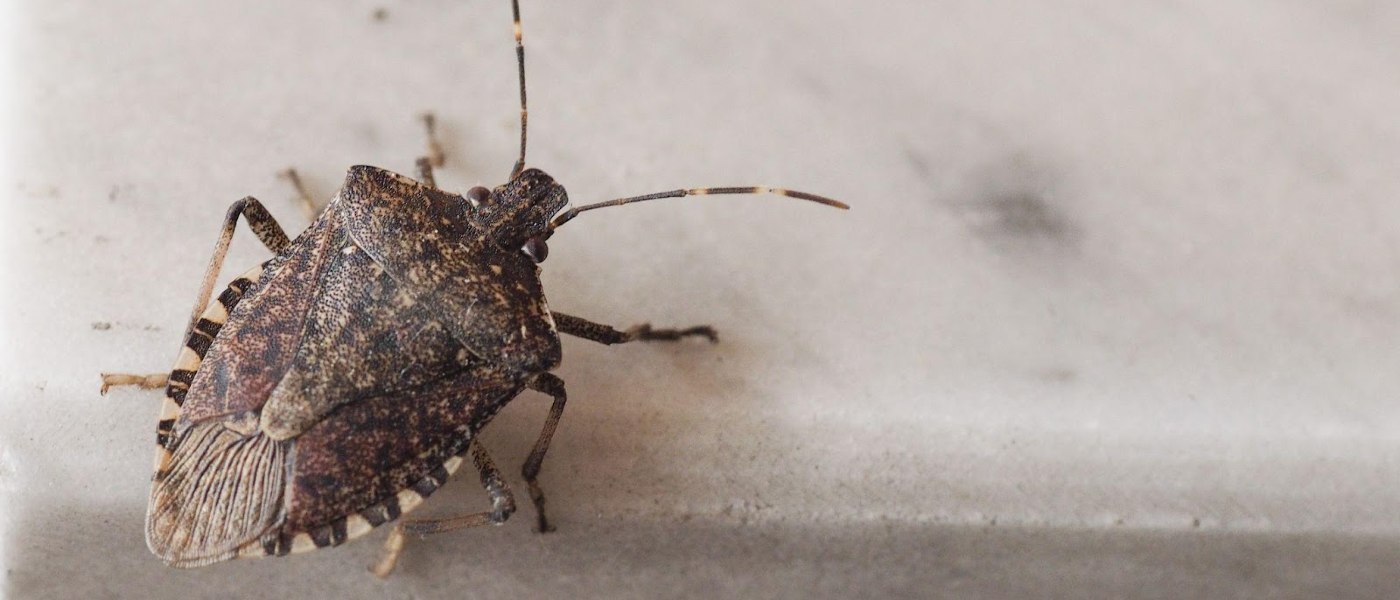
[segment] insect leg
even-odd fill
[[[298,201],[302,208],[308,220],[314,221],[318,215],[319,211],[312,197],[300,177],[297,171],[293,168],[288,168],[278,173],[278,176],[287,179],[294,188],[298,196]]]
[[[159,373],[142,375],[114,373],[101,373],[102,385],[100,391],[102,395],[106,394],[111,386],[121,386],[134,385],[144,389],[157,389],[164,388],[168,381],[168,373]]]
[[[522,468],[522,475],[526,479],[532,501],[537,512],[537,532],[544,533],[553,531],[554,527],[549,524],[544,510],[545,498],[537,480],[544,458],[556,429],[566,403],[567,396],[563,380],[550,373],[539,373],[527,382],[528,388],[553,396],[553,403],[543,428],[531,452]]]
[[[197,301],[192,312],[186,335],[193,329],[209,302],[211,294],[233,236],[240,215],[247,221],[248,226],[269,251],[279,254],[291,244],[290,240],[275,219],[271,216],[257,199],[250,196],[233,203],[228,210],[201,286]]]
[[[441,167],[445,162],[445,154],[441,145],[436,136],[436,120],[434,114],[430,112],[420,115],[427,133],[428,155],[416,159],[417,174],[419,181],[430,187],[436,188],[433,172],[433,167]]]
[[[474,462],[480,474],[482,484],[490,496],[492,509],[488,511],[441,519],[406,520],[397,525],[386,540],[381,560],[370,569],[379,578],[385,578],[393,572],[406,540],[406,533],[422,536],[489,524],[502,525],[515,510],[514,497],[491,458],[477,440],[473,440],[469,447]]]
[[[248,196],[234,203],[228,210],[206,272],[186,330],[181,340],[188,339],[209,303],[211,294],[236,228],[240,216],[247,221],[248,226],[270,251],[278,254],[290,245],[290,240],[277,222],[255,198]],[[111,386],[137,385],[144,389],[152,389],[165,385],[164,375],[144,375],[113,373],[103,373],[101,393],[105,394]]]
[[[654,329],[648,324],[636,325],[623,332],[609,326],[558,312],[552,312],[558,331],[563,333],[609,345],[641,340],[646,341],[674,341],[693,336],[704,337],[713,342],[718,342],[717,333],[711,326],[697,326],[681,329]]]

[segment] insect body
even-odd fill
[[[522,99],[521,155],[507,183],[492,190],[476,187],[462,197],[435,188],[431,168],[442,161],[438,150],[418,162],[420,182],[371,166],[352,167],[340,192],[301,235],[292,241],[256,200],[248,197],[230,208],[177,363],[167,377],[104,374],[104,390],[110,385],[165,386],[166,396],[158,426],[158,450],[146,528],[147,543],[156,555],[173,566],[192,567],[242,556],[279,555],[340,544],[413,510],[467,460],[473,462],[492,501],[492,510],[446,519],[399,521],[374,572],[384,577],[393,569],[407,534],[425,534],[505,521],[515,509],[514,497],[476,435],[505,404],[528,388],[551,396],[555,402],[523,470],[541,532],[550,530],[537,477],[566,400],[564,382],[549,372],[561,362],[560,332],[604,343],[716,336],[710,327],[658,331],[642,325],[625,331],[549,310],[538,275],[553,231],[585,210],[660,198],[707,194],[774,193],[842,207],[838,202],[810,194],[760,187],[683,189],[571,208],[565,189],[542,171],[524,168],[525,122],[524,68],[517,3],[513,2]],[[207,300],[240,216],[276,256],[232,281],[213,303]]]

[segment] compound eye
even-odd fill
[[[473,206],[480,206],[486,203],[490,197],[490,190],[482,186],[476,186],[469,189],[467,193],[467,198]]]
[[[545,240],[541,237],[534,237],[527,240],[521,250],[530,257],[537,264],[542,263],[546,260],[548,253],[548,248]]]

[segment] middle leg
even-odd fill
[[[553,403],[544,426],[531,452],[522,468],[522,474],[526,481],[537,516],[537,532],[546,533],[555,530],[547,519],[545,511],[545,498],[538,482],[538,476],[553,436],[556,430],[567,400],[567,396],[563,380],[548,372],[538,374],[527,382],[527,388],[553,396]]]

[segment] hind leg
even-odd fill
[[[234,203],[228,210],[203,280],[183,339],[190,341],[192,336],[204,335],[198,328],[201,315],[209,304],[211,294],[233,236],[240,217],[246,221],[249,228],[270,251],[278,254],[290,245],[290,240],[277,222],[255,198],[248,196]],[[146,389],[153,389],[163,386],[167,383],[165,374],[143,374],[103,373],[101,393],[105,394],[111,387],[134,385]]]
[[[423,536],[490,524],[499,525],[504,523],[515,510],[514,496],[502,479],[493,461],[478,441],[473,440],[469,447],[475,465],[481,476],[481,481],[491,500],[492,510],[448,518],[405,520],[396,525],[386,540],[380,561],[371,567],[371,571],[380,578],[387,578],[394,569],[406,543],[406,534]]]

